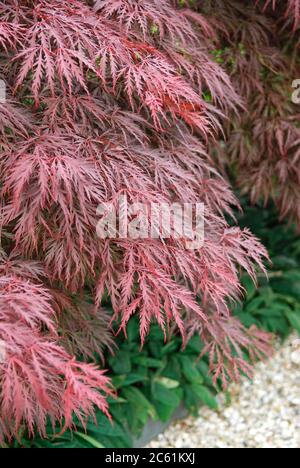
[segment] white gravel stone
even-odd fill
[[[202,407],[197,418],[190,417],[183,421],[177,422],[155,440],[149,444],[149,448],[300,448],[300,340],[293,335],[283,346],[279,347],[272,360],[257,365],[254,381],[244,380],[240,386],[232,384],[230,391],[232,402],[230,407],[226,407],[226,400],[222,394],[219,398],[220,407],[217,412]]]

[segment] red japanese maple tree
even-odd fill
[[[245,30],[238,24],[230,24],[233,14],[238,15],[240,2],[192,2],[192,9],[185,1],[155,0],[40,0],[0,1],[0,73],[8,92],[7,102],[0,104],[1,233],[0,256],[0,341],[5,351],[0,364],[0,438],[17,436],[21,425],[26,424],[31,435],[37,430],[44,436],[47,417],[65,427],[71,426],[74,413],[82,422],[94,412],[94,404],[107,413],[105,395],[111,392],[109,381],[94,365],[80,363],[74,356],[92,357],[111,342],[107,317],[102,305],[103,298],[109,297],[116,318],[120,318],[123,330],[133,314],[139,314],[142,342],[146,336],[152,321],[156,320],[167,333],[175,323],[184,340],[196,332],[200,333],[211,361],[211,371],[226,384],[228,378],[237,378],[240,372],[251,373],[251,369],[242,356],[247,349],[253,359],[269,353],[269,336],[255,329],[247,330],[230,315],[228,300],[241,297],[240,272],[244,268],[255,281],[257,267],[264,269],[265,250],[249,231],[229,226],[227,220],[237,202],[227,182],[220,174],[208,149],[219,139],[227,118],[242,112],[244,104],[240,94],[250,98],[250,87],[261,85],[245,79],[240,90],[210,53],[218,46],[220,39],[235,42],[237,37],[267,46],[268,31],[263,30],[263,13],[250,6],[253,27]],[[194,251],[186,250],[184,240],[134,239],[99,239],[96,234],[96,212],[99,204],[115,200],[120,194],[126,194],[130,202],[205,203],[205,242],[203,248]],[[299,1],[289,0],[287,14],[293,13],[292,30],[299,26]],[[265,139],[276,137],[283,141],[275,127]],[[270,51],[273,68],[283,66]],[[293,146],[294,136],[290,135],[289,145]],[[275,8],[277,1],[266,8]],[[233,75],[239,76],[239,66]]]

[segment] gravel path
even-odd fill
[[[190,418],[172,425],[168,430],[149,445],[150,448],[300,448],[300,340],[293,335],[284,345],[278,349],[273,359],[265,363],[258,363],[254,381],[245,380],[240,386],[234,385],[230,388],[232,402],[230,406],[226,406],[224,395],[220,396],[220,409],[216,412],[203,407],[197,418]]]

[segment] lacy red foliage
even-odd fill
[[[256,2],[257,10],[252,5],[242,6],[243,2],[221,1],[212,2],[208,14],[218,30],[219,41],[222,52],[219,57],[224,67],[230,75],[235,87],[244,98],[247,111],[236,119],[232,118],[226,130],[227,142],[215,147],[219,159],[224,165],[224,159],[235,168],[237,183],[244,193],[249,194],[253,202],[274,200],[282,218],[287,218],[300,225],[300,157],[299,105],[292,102],[293,82],[300,78],[300,68],[298,59],[300,42],[300,0],[292,0],[287,2],[271,1]]]
[[[295,22],[294,23],[293,27],[295,32],[300,26],[300,4],[299,0],[287,0],[285,5],[279,0],[264,0],[265,5],[264,6],[264,10],[265,10],[269,7],[273,7],[273,10],[280,7],[285,10],[285,16],[287,19],[287,26],[289,26],[291,21]],[[259,4],[259,1],[256,2]],[[282,18],[281,16],[280,19]]]
[[[34,435],[36,428],[42,436],[46,436],[46,424],[48,416],[53,425],[57,422],[71,428],[74,413],[84,422],[88,416],[94,416],[95,404],[108,415],[107,404],[104,396],[99,389],[107,394],[111,393],[108,379],[94,366],[76,361],[59,343],[55,313],[51,305],[52,298],[50,293],[42,286],[26,278],[26,274],[37,273],[34,265],[22,264],[9,264],[10,275],[6,275],[4,269],[1,269],[0,288],[0,334],[3,353],[0,368],[1,404],[0,429],[0,438],[18,437],[20,426],[25,422],[30,435]],[[22,279],[13,274],[13,270],[22,274]]]
[[[109,381],[93,365],[77,362],[73,356],[79,354],[90,358],[111,344],[105,312],[100,308],[104,298],[109,297],[116,317],[120,317],[123,329],[133,314],[140,314],[142,342],[153,320],[157,320],[167,335],[174,322],[185,340],[197,329],[210,355],[212,372],[226,384],[228,379],[251,371],[242,354],[247,350],[253,359],[269,353],[269,338],[256,330],[246,330],[230,316],[229,299],[239,299],[242,292],[239,280],[241,269],[246,270],[255,280],[257,267],[264,269],[265,250],[249,231],[229,227],[226,217],[237,202],[227,182],[218,172],[207,146],[224,125],[224,116],[237,115],[244,107],[240,95],[249,101],[250,112],[233,132],[230,125],[230,157],[247,173],[248,181],[240,176],[245,189],[249,183],[255,199],[257,194],[269,196],[274,177],[268,182],[262,160],[277,170],[286,200],[298,154],[295,143],[299,130],[292,120],[283,118],[291,103],[280,98],[284,93],[273,79],[266,95],[261,75],[285,70],[285,61],[280,49],[271,47],[270,42],[277,24],[274,1],[265,7],[269,17],[244,2],[220,1],[194,2],[195,8],[184,7],[185,2],[150,0],[99,0],[95,2],[79,0],[8,0],[0,3],[0,72],[7,85],[9,101],[0,105],[1,185],[0,340],[5,344],[6,356],[0,367],[0,436],[15,437],[24,422],[32,435],[36,429],[44,436],[46,417],[70,427],[74,413],[83,421],[94,412],[94,404],[107,413],[104,395],[110,392]],[[126,194],[130,202],[205,202],[206,228],[204,247],[196,251],[186,250],[184,240],[98,240],[96,233],[96,210],[99,203],[115,201],[120,194]],[[295,33],[299,21],[298,2],[290,0],[282,22],[290,22]],[[223,69],[210,53],[223,43],[227,44]],[[283,212],[295,210],[296,202],[284,201]]]

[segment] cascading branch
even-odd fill
[[[286,0],[285,2],[281,2],[278,0],[257,0],[257,5],[264,4],[264,11],[269,7],[273,7],[273,10],[280,7],[285,10],[285,18],[287,22],[286,25],[289,27],[293,21],[294,32],[300,28],[300,4],[299,0]],[[280,16],[280,21],[282,21],[283,16]]]
[[[236,118],[231,118],[226,128],[226,144],[217,144],[216,153],[222,165],[226,159],[229,166],[233,167],[237,185],[241,188],[242,192],[249,194],[253,202],[273,200],[282,218],[286,218],[300,225],[300,129],[299,104],[293,102],[292,95],[294,91],[293,82],[300,79],[300,64],[299,60],[300,40],[300,0],[247,2],[218,0],[205,3],[208,22],[215,24],[215,30],[219,40],[218,61],[230,76],[235,88],[244,99],[245,111]]]
[[[0,265],[0,339],[7,351],[0,365],[0,439],[16,437],[25,424],[32,436],[37,429],[44,436],[47,417],[66,428],[71,426],[74,413],[82,421],[94,413],[94,404],[107,413],[105,398],[111,391],[108,379],[95,366],[76,361],[76,353],[88,358],[101,353],[103,345],[111,345],[107,319],[101,305],[107,295],[124,329],[132,314],[140,314],[141,340],[145,341],[152,320],[156,320],[167,333],[174,322],[185,340],[196,331],[200,333],[210,357],[212,373],[224,383],[242,373],[252,374],[244,358],[245,349],[253,360],[269,353],[269,336],[255,329],[247,330],[229,314],[228,300],[239,298],[242,291],[239,280],[240,269],[244,269],[255,279],[257,266],[264,270],[265,250],[249,231],[229,227],[226,217],[237,202],[228,184],[218,172],[207,150],[208,141],[217,136],[225,116],[236,115],[242,108],[242,100],[228,75],[211,54],[218,44],[220,31],[228,41],[235,43],[235,34],[243,34],[258,44],[267,41],[268,31],[262,31],[262,15],[254,13],[251,34],[239,23],[236,30],[230,26],[231,10],[210,9],[210,1],[198,3],[204,10],[199,12],[180,2],[164,0],[99,0],[95,2],[75,0],[0,1],[0,72],[9,92],[7,103],[0,104],[1,236]],[[157,239],[131,240],[116,239],[100,240],[96,234],[96,213],[98,204],[115,200],[120,194],[127,195],[129,202],[206,203],[205,245],[197,251],[186,250],[183,240],[173,239],[163,242]]]

